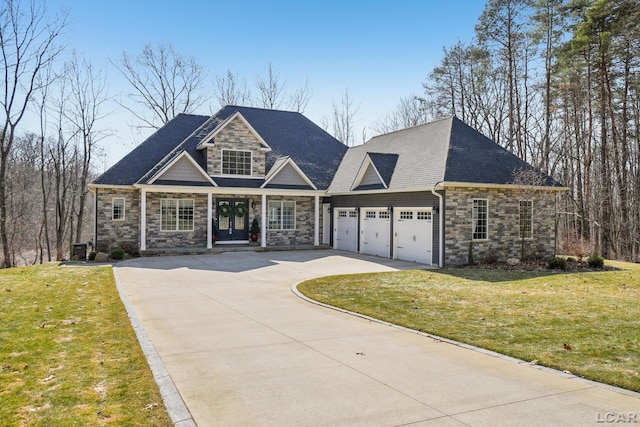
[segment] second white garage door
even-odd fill
[[[394,208],[394,214],[395,258],[402,260],[411,261],[426,264],[432,264],[432,213],[430,209],[403,208]]]
[[[380,209],[363,209],[361,213],[362,217],[361,242],[361,251],[365,254],[389,258],[390,254],[390,213],[386,208]]]

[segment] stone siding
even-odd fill
[[[98,251],[108,252],[115,247],[119,247],[132,254],[137,254],[139,250],[140,228],[140,194],[137,190],[116,189],[107,189],[99,188],[97,191],[97,212],[96,217],[97,237],[93,247]],[[125,211],[124,220],[118,220],[114,221],[112,218],[112,202],[113,198],[125,198]]]
[[[530,190],[502,189],[451,188],[446,190],[445,243],[445,263],[449,266],[468,263],[469,243],[472,239],[472,208],[474,199],[488,199],[488,238],[484,240],[473,240],[473,255],[476,262],[482,261],[487,255],[494,254],[503,262],[510,258],[521,258],[521,249],[522,241],[519,236],[519,200],[533,200],[533,227],[532,238],[524,240],[525,258],[532,257],[547,258],[555,255],[555,193],[546,191],[531,192]]]
[[[252,176],[257,177],[265,177],[265,151],[261,150],[264,148],[258,139],[240,119],[236,118],[231,122],[215,137],[213,142],[214,146],[207,148],[207,172],[211,175],[220,175],[222,172],[222,149],[252,151]]]
[[[307,245],[312,245],[314,241],[314,197],[309,197],[268,196],[266,201],[296,201],[296,230],[267,230],[267,246]],[[323,221],[320,217],[320,225]],[[319,230],[321,236],[322,230]]]
[[[146,244],[147,249],[162,248],[183,248],[196,247],[203,248],[207,246],[207,194],[175,193],[148,193],[146,201],[146,219],[147,223]],[[194,199],[194,227],[193,231],[161,231],[161,199]]]

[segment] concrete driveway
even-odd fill
[[[492,426],[555,425],[572,426],[605,425],[624,420],[632,425],[640,422],[640,395],[605,386],[510,359],[467,348],[309,303],[291,292],[291,284],[322,275],[417,268],[415,264],[361,256],[334,250],[311,251],[254,253],[250,252],[226,253],[218,255],[145,258],[119,263],[116,269],[120,290],[126,304],[176,425],[221,426],[378,426]]]

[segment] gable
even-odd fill
[[[185,156],[181,156],[178,160],[157,176],[156,180],[171,181],[194,182],[210,182],[203,174],[202,170],[200,169],[191,161]]]
[[[291,164],[286,164],[270,181],[269,179],[269,184],[274,185],[297,186],[309,186],[308,182],[298,173]]]
[[[277,160],[276,161],[267,175],[264,183],[261,187],[268,188],[299,188],[318,189],[313,183],[290,157],[285,157]]]
[[[382,181],[380,176],[371,162],[369,164],[362,178],[356,187],[363,186],[367,186],[379,184],[384,185],[383,181]]]

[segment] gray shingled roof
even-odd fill
[[[374,137],[363,145],[350,148],[346,154],[329,188],[329,193],[345,193],[349,191],[359,169],[367,154],[380,153],[397,154],[398,158],[389,185],[389,190],[403,190],[433,188],[437,183],[448,182],[499,184],[513,184],[516,172],[535,169],[454,116],[423,125]],[[561,186],[555,181],[545,175],[545,186]]]
[[[196,149],[198,143],[222,122],[238,110],[272,149],[266,153],[266,167],[268,171],[279,157],[290,156],[318,189],[326,189],[339,165],[340,161],[347,150],[346,146],[341,143],[300,113],[284,111],[232,106],[225,106],[212,117],[181,114],[165,125],[97,179],[93,184],[118,185],[131,185],[137,183],[146,183],[161,169],[183,151],[187,151],[202,168],[206,171],[206,160],[204,151]],[[237,186],[240,182],[216,179],[216,183],[221,186]]]

